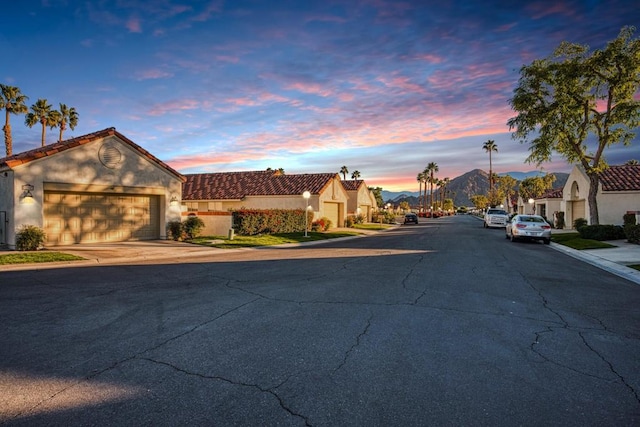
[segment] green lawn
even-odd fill
[[[36,252],[17,252],[1,255],[0,256],[0,265],[30,263],[41,263],[61,261],[66,261],[83,260],[84,258],[77,256],[58,252],[38,251]]]
[[[640,264],[635,264],[637,265],[628,265],[628,267],[635,269],[639,271],[640,271]]]
[[[611,248],[616,246],[607,243],[595,240],[585,239],[581,238],[579,232],[572,233],[552,234],[551,240],[556,243],[560,244],[579,250],[590,249]]]
[[[354,224],[352,228],[356,229],[371,230],[378,231],[387,229],[391,227],[393,227],[392,226],[388,224],[368,223],[365,223],[361,224]]]
[[[304,232],[291,233],[269,234],[250,236],[242,236],[238,235],[234,236],[233,240],[229,240],[226,236],[206,236],[198,237],[190,241],[191,243],[225,249],[232,248],[270,246],[291,243],[297,243],[322,240],[359,235],[361,233],[355,232],[308,232],[308,237],[304,237]]]

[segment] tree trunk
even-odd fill
[[[6,154],[7,156],[11,156],[12,154],[12,141],[11,128],[9,124],[6,124],[3,129],[4,130]]]
[[[588,175],[590,183],[588,195],[588,203],[590,211],[590,225],[599,225],[599,216],[597,204],[597,194],[599,186],[599,177],[598,173],[594,172],[590,172]]]

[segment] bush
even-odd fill
[[[345,227],[346,227],[350,228],[354,226],[355,222],[355,218],[352,216],[347,216],[347,217],[345,220]]]
[[[200,232],[204,227],[204,223],[202,219],[196,216],[190,216],[183,222],[182,227],[187,239],[192,239],[198,236]]]
[[[627,213],[629,214],[623,214],[623,223],[625,226],[628,225],[636,225],[636,214]]]
[[[322,218],[312,222],[311,230],[314,231],[326,231],[330,228],[332,224],[331,220],[326,217],[322,217]]]
[[[357,224],[361,224],[365,223],[366,219],[366,217],[362,214],[360,214],[355,217],[355,223]]]
[[[554,226],[558,229],[563,229],[565,225],[565,215],[563,211],[557,211],[555,215],[556,220]]]
[[[183,225],[181,221],[170,221],[167,225],[167,229],[168,237],[175,241],[182,239],[184,233],[184,229]]]
[[[578,218],[573,221],[573,228],[578,231],[584,226],[585,226],[589,223],[588,222],[585,218]]]
[[[376,222],[380,223],[380,222],[388,224],[392,224],[396,222],[396,217],[394,213],[393,212],[385,211],[380,211],[373,215],[373,217],[372,222]]]
[[[628,224],[624,226],[624,230],[627,240],[631,243],[640,244],[640,225],[634,225]]]
[[[30,251],[37,250],[41,247],[44,242],[46,235],[42,229],[36,226],[30,225],[23,225],[17,233],[16,238],[16,249],[19,251]]]
[[[244,209],[233,212],[233,227],[238,235],[252,235],[263,234],[286,233],[296,232],[304,230],[305,226],[305,209],[289,210],[282,209],[262,210],[250,210]],[[311,225],[314,213],[311,211],[307,211],[307,220],[306,224]]]
[[[583,225],[578,231],[580,235],[583,239],[588,239],[601,241],[608,240],[615,240],[622,239],[626,238],[624,230],[621,226],[609,225]]]

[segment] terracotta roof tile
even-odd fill
[[[185,175],[186,180],[183,186],[182,200],[220,200],[241,199],[248,196],[278,195],[282,196],[301,195],[304,191],[308,191],[312,194],[319,194],[338,175],[334,173],[302,174],[283,175],[273,171],[248,171],[244,172],[232,172],[193,174]]]
[[[14,154],[11,156],[0,158],[0,168],[12,168],[44,157],[51,156],[69,149],[103,138],[110,136],[115,136],[130,146],[142,155],[179,178],[184,181],[184,176],[120,133],[115,130],[116,129],[112,127],[106,129],[48,145],[20,153]]]
[[[546,191],[540,198],[540,199],[561,198],[563,197],[563,188],[554,188],[556,189],[551,189]]]
[[[640,165],[621,165],[617,166],[612,166],[600,173],[600,179],[603,191],[636,191],[640,190]]]
[[[364,182],[363,180],[342,180],[341,182],[346,191],[357,191],[359,188]]]

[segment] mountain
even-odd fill
[[[447,190],[449,193],[448,198],[452,198],[455,206],[473,206],[470,199],[472,195],[480,194],[486,194],[489,189],[488,173],[479,169],[475,169],[453,179],[449,183]],[[403,201],[408,201],[411,206],[418,206],[418,200],[419,192],[394,192],[382,191],[382,196],[385,203],[390,203],[397,205]],[[511,176],[519,182],[526,178],[545,174],[538,171],[532,171],[530,172],[510,172],[499,174],[501,176],[507,175]],[[556,173],[551,173],[557,177],[553,185],[554,188],[560,188],[564,186],[570,174],[558,172]]]

